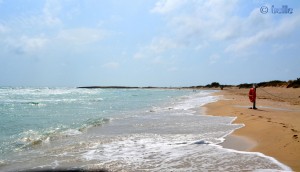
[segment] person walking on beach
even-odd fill
[[[250,102],[254,103],[253,104],[253,107],[249,108],[252,109],[257,109],[256,106],[256,86],[254,83],[252,88],[250,88],[249,92],[249,96]]]

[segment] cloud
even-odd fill
[[[67,43],[81,45],[94,43],[99,41],[103,39],[107,34],[105,31],[99,29],[89,28],[77,28],[73,29],[61,30],[58,34],[57,38],[62,41],[69,42]]]
[[[219,28],[214,30],[214,31],[211,35],[211,39],[219,40],[223,41],[224,40],[229,40],[234,39],[239,37],[242,31],[241,24],[243,22],[240,18],[236,18],[235,17],[231,18],[228,18],[228,20],[226,24],[223,24],[223,26]]]
[[[158,56],[162,54],[167,51],[181,47],[180,45],[176,43],[176,41],[169,38],[163,37],[156,37],[152,39],[152,40],[149,44],[141,48],[140,49],[134,56],[134,59],[140,59],[152,57],[156,58]]]
[[[25,13],[21,15],[13,16],[7,21],[5,22],[7,23],[13,27],[18,27],[17,29],[23,30],[24,28],[34,30],[40,29],[43,30],[50,28],[54,28],[57,26],[61,26],[63,23],[59,16],[61,13],[62,5],[59,3],[62,1],[54,0],[47,0],[41,10],[32,12],[33,13]]]
[[[185,0],[162,0],[158,1],[155,5],[155,6],[151,11],[151,12],[156,13],[158,13],[165,14],[175,10],[176,9],[177,9],[185,3]]]
[[[158,38],[154,38],[151,43],[147,48],[151,51],[157,54],[164,52],[170,49],[178,48],[179,46],[175,41],[168,38],[162,37]]]
[[[52,33],[47,35],[38,33],[33,34],[25,33],[21,35],[16,34],[18,31],[13,30],[8,33],[2,36],[3,38],[1,41],[5,47],[2,48],[8,48],[9,50],[18,54],[32,54],[37,53],[43,50],[47,51],[48,47],[45,45],[50,45],[55,47],[58,49],[60,49],[59,45],[63,44],[64,45],[68,45],[68,47],[75,47],[89,45],[101,41],[107,34],[107,32],[97,28],[96,29],[92,28],[74,28],[76,29],[58,30]],[[8,28],[0,26],[0,32],[7,32]]]
[[[25,50],[29,51],[33,51],[34,50],[43,48],[46,44],[48,40],[46,38],[40,37],[33,38],[29,38],[25,36],[26,37],[22,37],[21,39],[21,43],[22,42],[25,48]]]
[[[278,15],[262,15],[259,8],[255,8],[248,13],[243,11],[241,16],[241,2],[236,0],[230,1],[221,1],[217,0],[203,1],[185,1],[181,2],[164,0],[159,0],[151,11],[162,15],[166,21],[167,25],[166,26],[169,32],[168,37],[176,38],[176,45],[183,45],[186,47],[194,47],[193,50],[200,52],[199,50],[205,49],[228,53],[233,53],[237,56],[251,53],[255,51],[247,51],[254,47],[267,45],[271,42],[278,41],[288,35],[295,33],[296,28],[300,26],[300,15],[295,14],[287,16],[278,17]],[[211,63],[215,61],[213,57],[205,55],[210,59]],[[142,53],[139,54],[140,58]]]
[[[36,53],[42,50],[49,51],[49,48],[57,48],[58,51],[61,47],[57,47],[62,44],[72,48],[84,45],[89,45],[97,42],[101,40],[108,35],[108,32],[98,28],[99,27],[83,27],[76,28],[68,26],[67,20],[65,24],[59,15],[65,15],[70,13],[63,11],[63,6],[67,6],[65,5],[74,3],[70,1],[46,0],[40,9],[27,13],[22,11],[22,15],[17,15],[11,14],[10,20],[4,20],[0,22],[0,40],[2,48],[7,49],[18,54]],[[52,45],[48,47],[44,45]]]
[[[1,24],[0,25],[0,34],[3,33],[5,33],[9,31],[9,29],[5,26]]]
[[[186,45],[189,44],[189,45],[194,44],[199,45],[199,40],[208,40],[206,41],[212,40],[216,38],[226,38],[231,36],[236,33],[233,31],[228,32],[227,35],[222,35],[224,30],[224,25],[228,25],[227,29],[231,27],[227,24],[228,20],[234,15],[234,10],[237,6],[237,0],[229,1],[209,0],[211,1],[185,1],[177,5],[173,5],[177,7],[172,9],[172,13],[158,13],[164,16],[170,33],[184,44]],[[159,1],[160,4],[164,4],[165,1]],[[168,0],[163,7],[166,8]],[[161,6],[156,5],[155,9]]]
[[[249,36],[244,36],[240,38],[235,40],[232,44],[228,45],[225,50],[227,52],[240,53],[245,51],[252,47],[258,46],[267,43],[267,42],[272,40],[276,40],[292,33],[296,28],[300,26],[300,20],[299,16],[294,16],[296,17],[291,17],[280,21],[280,22],[273,23],[267,26],[253,34]]]
[[[8,45],[15,53],[20,54],[24,54],[33,53],[37,52],[45,47],[49,40],[46,38],[42,36],[36,37],[29,37],[24,35],[24,36],[21,37],[17,39],[7,39],[6,42]]]
[[[247,36],[255,34],[260,31],[263,30],[273,24],[272,17],[269,15],[262,15],[260,11],[260,9],[256,8],[255,7],[249,15],[250,16],[241,17],[235,16],[232,14],[225,22],[221,24],[216,28],[214,28],[214,32],[212,32],[212,38],[218,40],[227,41],[237,39],[244,36]]]
[[[116,62],[107,62],[109,63],[105,63],[105,64],[101,66],[108,69],[115,69],[119,68],[120,64]]]
[[[62,7],[61,6],[60,2],[57,0],[47,0],[43,9],[43,21],[44,21],[46,25],[53,26],[60,24],[61,24],[61,20],[57,16],[60,12]]]

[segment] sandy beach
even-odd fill
[[[223,143],[223,147],[246,151],[260,152],[273,157],[279,161],[291,167],[295,171],[300,171],[300,89],[275,87],[270,87],[266,88],[257,88],[257,96],[256,105],[258,109],[256,110],[249,109],[252,105],[248,98],[248,93],[249,89],[227,88],[217,93],[221,98],[219,101],[206,105],[206,112],[208,115],[221,116],[234,116],[238,118],[233,123],[242,123],[246,126],[237,130],[227,137],[225,142]]]

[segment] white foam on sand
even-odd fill
[[[183,110],[187,110],[198,107],[202,106],[209,103],[214,102],[220,99],[219,98],[218,96],[211,96],[211,93],[214,93],[210,91],[211,92],[206,91],[202,91],[202,92],[197,93],[186,97],[182,100],[176,103],[176,104],[173,108],[178,110],[179,109]],[[215,90],[214,92],[216,92]]]
[[[157,171],[203,171],[208,170],[219,171],[268,170],[288,171],[292,169],[282,164],[273,158],[264,155],[260,153],[253,153],[224,149],[220,146],[214,144],[210,144],[203,140],[195,142],[196,135],[133,135],[127,138],[123,138],[123,140],[115,141],[111,143],[94,145],[92,149],[86,151],[81,154],[82,158],[86,161],[96,161],[98,165],[113,171],[123,170],[134,171],[146,170]]]

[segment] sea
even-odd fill
[[[232,124],[236,117],[227,117],[209,116],[205,113],[203,105],[217,101],[223,97],[212,95],[217,91],[209,90],[171,89],[88,89],[72,88],[0,87],[0,171],[79,170],[91,170],[124,171],[238,171],[292,171],[289,167],[270,157],[258,152],[246,152],[223,148],[220,144],[225,141],[225,137],[235,130],[245,126],[242,124]]]

